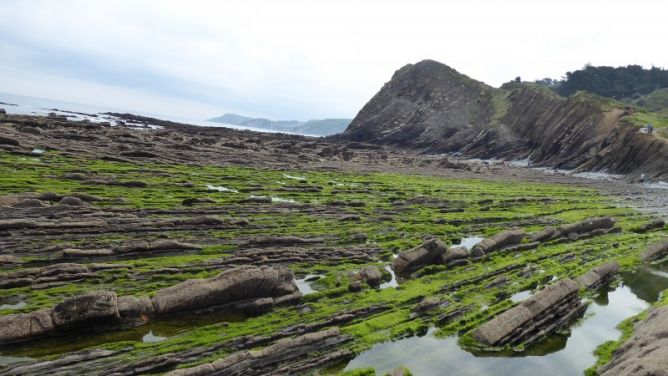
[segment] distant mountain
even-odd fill
[[[353,119],[334,119],[310,120],[303,122],[292,120],[271,120],[263,118],[252,118],[235,114],[227,113],[222,116],[213,118],[207,120],[214,122],[227,124],[240,125],[250,127],[295,133],[309,135],[324,136],[342,133]]]

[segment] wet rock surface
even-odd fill
[[[660,375],[665,374],[668,369],[668,331],[668,305],[651,309],[646,318],[634,326],[633,335],[627,340],[614,352],[612,360],[598,369],[598,374],[603,376]]]
[[[520,304],[504,312],[492,320],[482,325],[472,333],[473,338],[485,345],[490,346],[516,345],[521,343],[530,344],[548,333],[558,329],[583,313],[586,306],[582,305],[578,294],[579,288],[578,284],[570,279],[565,279],[548,286]]]
[[[151,298],[129,296],[117,297],[116,293],[109,291],[96,291],[67,298],[52,308],[31,313],[0,316],[0,320],[5,328],[0,338],[0,342],[13,342],[46,335],[64,334],[78,330],[105,329],[110,330],[117,329],[123,324],[140,325],[152,317],[206,309],[241,309],[250,313],[262,313],[276,304],[294,303],[301,298],[292,273],[288,268],[282,267],[277,269],[269,267],[242,266],[223,272],[213,278],[188,280],[176,285],[156,291]],[[81,266],[74,264],[69,264],[67,269],[60,265],[58,269],[52,268],[50,270],[78,270]]]
[[[0,374],[106,374],[128,375],[167,372],[239,356],[225,371],[267,374],[309,374],[337,364],[375,343],[416,334],[434,324],[450,335],[480,326],[511,306],[508,297],[520,290],[538,291],[552,280],[617,259],[624,265],[633,264],[648,245],[665,241],[665,229],[655,224],[655,216],[616,206],[630,204],[649,209],[659,207],[665,198],[645,188],[620,182],[601,182],[481,161],[471,161],[340,140],[203,128],[128,116],[126,125],[112,126],[70,121],[63,118],[7,115],[0,125],[0,132],[19,144],[0,144],[0,172],[8,184],[0,185],[0,338],[0,355],[12,365],[0,365]],[[308,347],[295,343],[259,357],[248,356],[275,345],[338,326],[339,335],[307,337]],[[489,239],[484,257],[474,257],[466,247],[446,245],[472,236]],[[609,282],[613,269],[599,269],[578,282],[593,286]],[[300,276],[317,275],[319,279],[306,281],[314,290],[302,297],[288,268]],[[513,230],[527,233],[522,239],[503,241]],[[610,192],[619,201],[610,201],[592,188]],[[393,274],[392,265],[403,264],[406,273]],[[31,153],[38,146],[44,153]]]
[[[447,248],[444,242],[438,239],[433,238],[419,246],[401,253],[393,262],[393,267],[396,272],[400,273],[413,271],[419,269],[419,268],[433,263],[441,257],[445,253]]]

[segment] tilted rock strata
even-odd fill
[[[609,109],[609,103],[586,94],[577,94],[567,98],[562,98],[548,90],[524,83],[512,83],[496,89],[468,77],[443,64],[429,59],[401,68],[360,111],[343,134],[336,137],[347,140],[397,146],[432,153],[455,153],[478,158],[529,159],[537,166],[628,174],[638,177],[643,172],[651,180],[665,180],[668,175],[668,142],[658,137],[642,133],[626,118],[629,114],[620,108]]]
[[[614,353],[611,361],[598,369],[599,375],[604,376],[655,376],[668,374],[668,305],[650,309],[646,319],[635,325],[633,335],[620,346]]]
[[[292,302],[301,299],[301,294],[298,290],[292,272],[286,268],[243,266],[225,271],[212,278],[191,280],[157,291],[152,298],[127,296],[117,297],[115,293],[110,291],[96,291],[68,298],[50,309],[44,309],[24,314],[0,315],[0,342],[12,342],[52,334],[63,333],[73,330],[90,329],[94,327],[112,327],[124,324],[141,324],[150,317],[236,304],[235,308],[240,308],[253,311],[262,311],[276,304]]]
[[[193,367],[175,370],[165,374],[169,376],[220,375],[239,376],[244,375],[285,374],[276,370],[276,366],[283,362],[290,360],[296,360],[308,354],[327,350],[350,339],[350,337],[339,333],[338,327],[334,327],[320,332],[310,333],[294,338],[283,339],[261,350],[236,352],[218,360]],[[335,351],[327,356],[328,361],[351,356],[349,351]],[[291,365],[292,369],[293,373],[295,365]],[[286,375],[290,372],[286,369]]]
[[[660,259],[667,255],[668,255],[668,239],[663,241],[651,244],[647,247],[645,251],[641,254],[641,258],[645,261],[651,261]]]
[[[584,221],[563,225],[557,227],[549,226],[538,232],[530,235],[530,240],[542,242],[556,239],[564,237],[568,237],[570,239],[576,239],[588,236],[597,235],[601,235],[614,228],[615,220],[609,217],[599,217],[597,218],[591,218]]]
[[[524,231],[520,229],[514,229],[512,230],[504,231],[497,234],[490,238],[481,241],[472,248],[471,254],[476,257],[481,257],[487,254],[501,249],[508,246],[519,244],[526,235]]]
[[[610,282],[619,272],[620,266],[617,261],[611,261],[597,267],[578,277],[576,280],[581,287],[585,289],[595,289]]]
[[[487,346],[517,345],[522,343],[527,345],[564,326],[585,312],[586,305],[581,302],[579,295],[580,288],[587,289],[594,289],[610,281],[619,271],[619,263],[615,261],[610,261],[599,266],[582,275],[575,280],[569,279],[561,280],[544,288],[516,306],[507,310],[478,328],[472,332],[473,338]]]
[[[427,241],[421,245],[409,250],[400,253],[393,263],[394,270],[399,273],[410,272],[418,269],[427,265],[432,264],[447,250],[447,247],[443,241],[434,238]]]
[[[571,279],[564,279],[546,287],[518,305],[502,313],[490,321],[482,325],[471,333],[473,338],[487,346],[517,345],[521,343],[528,344],[568,323],[571,319],[584,312],[585,306],[580,302],[579,293],[579,285]]]

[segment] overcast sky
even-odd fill
[[[178,1],[104,0],[60,1],[0,0],[0,92],[50,98],[129,110],[205,118],[229,112],[280,119],[299,119],[353,116],[401,66],[428,58],[448,64],[462,73],[496,86],[519,75],[526,81],[546,77],[557,78],[588,63],[615,66],[631,64],[668,67],[667,1],[567,0],[556,1],[478,0],[456,1],[316,1]]]

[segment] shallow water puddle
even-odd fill
[[[529,290],[525,290],[516,293],[510,296],[510,300],[515,303],[523,301],[529,298],[532,294],[533,293]]]
[[[234,193],[238,193],[238,190],[221,186],[216,186],[208,184],[207,183],[206,188],[211,191],[225,192]]]
[[[639,313],[648,308],[650,304],[658,299],[656,292],[668,288],[668,279],[656,276],[654,271],[668,268],[668,261],[661,264],[638,268],[635,272],[622,274],[623,284],[609,291],[604,289],[599,292],[589,306],[583,319],[574,325],[568,334],[557,334],[521,353],[471,353],[459,347],[457,337],[437,338],[434,334],[437,329],[433,327],[424,335],[379,344],[357,356],[345,366],[345,370],[363,367],[375,367],[377,374],[383,374],[400,365],[407,367],[416,375],[469,375],[532,376],[536,374],[557,375],[578,375],[595,363],[594,349],[604,342],[618,339],[620,334],[616,327],[623,320]],[[528,298],[531,294],[528,290],[515,294],[515,299]]]
[[[19,309],[23,308],[28,305],[27,304],[21,297],[9,297],[11,298],[7,298],[0,301],[3,304],[0,304],[0,310],[15,309]]]
[[[22,362],[25,361],[29,361],[33,359],[29,357],[4,356],[0,355],[0,366],[5,365]]]
[[[296,200],[283,198],[273,196],[271,197],[272,203],[297,203],[297,201]]]
[[[379,285],[379,288],[382,289],[393,287],[392,288],[399,286],[399,285],[396,274],[395,273],[389,265],[387,265],[383,268],[388,272],[389,272],[391,276],[391,280],[387,282],[385,282]]]
[[[297,180],[302,181],[306,181],[306,178],[301,176],[296,176],[285,174],[282,176],[287,179]]]
[[[306,295],[317,292],[318,290],[312,286],[323,276],[319,275],[315,275],[309,274],[301,278],[295,280],[300,292],[304,295]]]
[[[109,343],[124,341],[143,342],[158,342],[166,340],[180,333],[207,325],[225,322],[242,322],[246,317],[240,314],[227,312],[206,312],[204,313],[174,316],[154,321],[142,326],[129,329],[97,333],[93,332],[81,332],[57,337],[36,339],[32,341],[9,344],[0,346],[0,361],[15,362],[30,359],[24,357],[39,357],[60,354]]]
[[[157,336],[153,334],[152,330],[149,331],[149,332],[142,337],[142,342],[147,343],[159,342],[163,341],[167,339],[167,337]]]
[[[472,237],[468,237],[462,238],[459,244],[454,244],[453,247],[463,247],[467,249],[467,250],[471,250],[474,246],[484,239],[483,237],[473,236]]]

